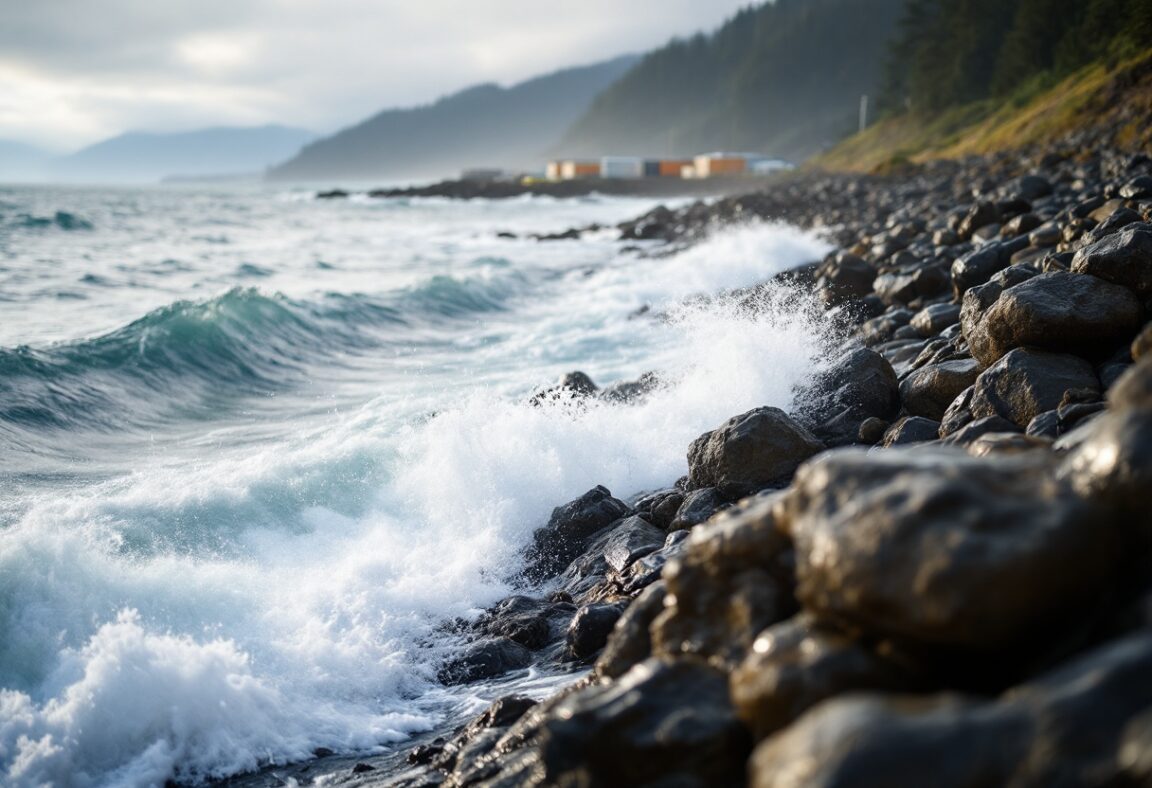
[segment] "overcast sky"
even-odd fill
[[[212,125],[254,125],[271,122],[302,126],[324,134],[388,107],[419,104],[477,82],[494,81],[507,84],[560,68],[653,48],[673,36],[713,29],[750,0],[313,0],[0,0],[0,137],[64,151],[128,130],[177,131]]]

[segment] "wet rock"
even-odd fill
[[[570,659],[580,660],[590,658],[600,651],[606,644],[610,633],[628,605],[626,601],[588,605],[578,610],[569,627],[566,638],[567,652]]]
[[[980,372],[980,364],[973,359],[958,359],[927,365],[911,373],[900,383],[900,393],[905,409],[909,414],[939,421],[943,418],[949,407],[965,390],[974,384]]]
[[[1108,393],[1108,402],[1117,411],[1132,409],[1152,410],[1152,358],[1142,357],[1139,362],[1131,366],[1117,381]]]
[[[625,594],[632,595],[659,579],[666,563],[682,554],[689,534],[688,530],[677,530],[669,533],[663,547],[635,561],[619,579],[620,590]]]
[[[845,692],[863,690],[911,690],[917,680],[907,671],[883,659],[854,639],[803,614],[765,630],[755,641],[752,651],[730,676],[730,693],[738,714],[752,732],[755,739],[760,740],[784,728],[817,703]]]
[[[718,511],[727,505],[728,501],[717,488],[709,487],[692,491],[685,496],[682,503],[670,525],[671,530],[687,530],[705,522]]]
[[[534,405],[540,405],[546,402],[566,401],[594,396],[600,389],[587,374],[579,371],[574,371],[565,374],[556,385],[539,392],[530,399],[530,403]]]
[[[426,746],[413,750],[408,757],[409,763],[430,763],[439,769],[450,771],[460,764],[480,758],[491,750],[502,733],[536,705],[537,701],[524,696],[511,695],[500,698],[491,703],[485,711],[471,720],[447,741],[437,745]]]
[[[863,259],[846,252],[841,252],[820,267],[816,286],[822,300],[829,306],[834,306],[867,296],[872,293],[873,283],[877,275],[875,269]]]
[[[1072,270],[1078,273],[1091,275],[1115,284],[1129,288],[1145,299],[1152,295],[1152,224],[1132,224],[1119,232],[1108,236],[1080,250],[1073,259]]]
[[[623,520],[613,528],[605,543],[603,554],[608,565],[617,572],[622,572],[636,560],[661,548],[667,535],[638,516],[632,516]]]
[[[969,238],[980,228],[999,222],[1001,218],[1001,214],[996,204],[988,201],[977,201],[971,208],[956,228],[957,234],[963,239]]]
[[[983,786],[1082,786],[1143,784],[1144,754],[1124,747],[1136,739],[1152,701],[1152,683],[1145,680],[1152,667],[1152,635],[1140,633],[1101,648],[990,703],[944,695],[920,698],[862,695],[830,701],[813,709],[789,729],[758,746],[750,763],[750,785],[754,788],[872,788],[918,784],[930,773],[932,785],[941,788],[979,788]]]
[[[960,308],[957,304],[946,303],[929,306],[914,315],[910,324],[921,336],[926,337],[934,336],[947,327],[958,323],[960,316]]]
[[[692,443],[688,453],[689,474],[688,478],[689,490],[715,486],[729,499],[777,484],[786,484],[800,463],[823,449],[823,444],[806,429],[778,408],[761,407],[730,419],[714,431],[703,434]]]
[[[977,377],[969,407],[975,419],[998,415],[1023,429],[1039,414],[1058,407],[1069,390],[1086,389],[1099,392],[1099,383],[1092,366],[1080,357],[1028,349],[1017,349],[1010,352]]]
[[[1137,361],[1148,355],[1152,354],[1152,323],[1148,323],[1132,343],[1130,352],[1133,359]]]
[[[605,401],[623,404],[628,404],[638,402],[660,386],[660,380],[654,372],[647,372],[635,381],[621,381],[608,386],[598,392],[598,397]]]
[[[507,638],[492,638],[479,641],[465,647],[461,653],[444,663],[437,672],[437,678],[445,685],[458,685],[496,677],[511,671],[527,667],[531,661],[531,652],[525,647]]]
[[[1098,353],[1111,344],[1129,341],[1142,322],[1142,307],[1135,295],[1129,290],[1094,277],[1062,272],[1053,272],[1035,276],[1024,282],[1004,290],[992,304],[982,311],[972,305],[979,296],[972,294],[965,295],[963,331],[973,356],[988,366],[1012,349],[1026,346],[1076,352]]]
[[[1123,523],[1129,558],[1146,564],[1140,574],[1147,575],[1147,557],[1152,554],[1152,511],[1148,506],[1148,494],[1152,487],[1152,409],[1136,408],[1107,413],[1065,436],[1057,442],[1057,447],[1067,452],[1059,471],[1060,476],[1082,495],[1107,507]]]
[[[827,368],[816,375],[812,383],[796,394],[800,406],[797,416],[817,437],[832,446],[855,442],[861,423],[871,417],[889,419],[897,414],[900,398],[898,380],[890,362],[877,352],[862,347],[842,355]]]
[[[1009,662],[1012,647],[1027,651],[1062,630],[1106,585],[1114,543],[1108,530],[1098,526],[1099,508],[1081,500],[1066,483],[1055,480],[1047,458],[1031,455],[977,459],[943,447],[873,453],[850,449],[822,455],[799,471],[791,494],[784,499],[787,522],[796,545],[797,596],[804,608],[822,618],[924,649],[994,654],[997,668]]]
[[[966,449],[971,456],[978,457],[1034,451],[1051,451],[1052,440],[1035,436],[1011,432],[987,432],[968,442]]]
[[[548,619],[542,615],[536,614],[528,614],[496,618],[483,627],[483,632],[489,636],[506,638],[531,650],[537,650],[546,647],[551,639]]]
[[[652,646],[649,627],[665,607],[666,591],[663,582],[655,582],[643,590],[617,621],[600,656],[597,660],[595,670],[597,675],[606,678],[615,678],[622,675],[635,665],[652,656]]]
[[[561,571],[583,551],[589,537],[615,521],[628,515],[629,509],[625,503],[613,497],[608,489],[602,486],[597,486],[576,500],[554,509],[548,524],[534,533],[533,542],[526,550],[524,576],[528,581],[534,583],[553,577]]]
[[[963,425],[943,438],[943,443],[952,446],[968,446],[991,434],[1002,434],[1015,432],[1020,429],[1017,425],[999,416],[994,415],[975,419]]]
[[[746,730],[736,717],[729,698],[725,674],[698,662],[651,659],[636,666],[614,683],[593,685],[567,696],[545,718],[530,742],[537,756],[534,785],[673,785],[700,788],[741,785],[744,779],[744,766],[751,744]],[[502,784],[530,784],[514,781]]]
[[[864,445],[875,445],[881,441],[890,424],[885,420],[874,417],[870,417],[861,423],[858,433],[858,442]]]
[[[975,386],[965,389],[949,406],[941,422],[940,434],[942,438],[955,433],[973,420],[970,405]]]
[[[1152,196],[1152,176],[1145,175],[1141,175],[1129,181],[1122,186],[1119,192],[1120,197],[1127,199],[1144,199]]]
[[[1002,244],[993,242],[985,245],[957,259],[953,264],[950,271],[955,295],[959,298],[970,289],[988,282],[993,275],[1007,266],[1010,262],[1011,255]]]
[[[696,655],[720,663],[733,664],[744,657],[758,633],[796,611],[792,593],[791,543],[777,527],[774,511],[778,495],[754,497],[731,508],[691,532],[682,555],[665,567],[664,580],[668,595],[665,608],[650,627],[654,655]]]
[[[888,429],[883,437],[881,445],[886,448],[894,446],[937,440],[939,436],[940,422],[925,418],[913,416],[900,419]]]
[[[1050,181],[1041,175],[1029,174],[1015,179],[1004,186],[1002,192],[1006,199],[1013,200],[1021,200],[1031,203],[1053,193],[1053,187]]]

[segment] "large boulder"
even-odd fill
[[[795,470],[801,463],[824,448],[823,444],[806,429],[777,407],[760,407],[729,420],[714,431],[703,434],[692,443],[688,453],[689,474],[688,481],[690,490],[717,486],[725,496],[733,498],[775,485],[787,484]]]
[[[791,543],[776,525],[775,507],[780,494],[754,498],[725,511],[691,532],[683,554],[668,564],[663,575],[668,595],[666,606],[651,625],[653,654],[672,656],[690,654],[722,664],[736,664],[748,651],[759,632],[790,615],[796,610],[792,594]]]
[[[651,659],[636,666],[614,682],[593,684],[570,694],[537,716],[530,713],[505,737],[507,749],[519,744],[529,749],[526,761],[509,760],[510,773],[498,785],[638,786],[643,785],[674,785],[686,788],[720,788],[743,785],[746,759],[752,745],[748,733],[736,716],[728,696],[727,678],[722,672],[696,661]],[[521,764],[525,772],[516,773]]]
[[[666,537],[666,533],[637,516],[631,516],[621,521],[613,527],[605,542],[603,553],[606,563],[618,573],[622,573],[635,561],[661,548]]]
[[[508,638],[501,637],[481,640],[468,646],[458,655],[448,660],[439,668],[437,676],[441,683],[448,685],[464,684],[500,676],[510,671],[525,668],[531,663],[532,657],[528,648]]]
[[[863,347],[842,354],[814,377],[813,381],[796,394],[798,418],[820,439],[831,446],[855,442],[861,424],[869,418],[891,419],[899,409],[899,382],[890,362],[877,352]]]
[[[1099,392],[1099,382],[1092,365],[1080,357],[1029,349],[1016,349],[1011,351],[977,377],[969,407],[974,419],[998,415],[1023,429],[1039,414],[1058,407],[1068,392]]]
[[[1141,223],[1129,225],[1121,230],[1079,250],[1072,262],[1072,270],[1078,273],[1091,275],[1131,289],[1145,298],[1152,296],[1152,224]]]
[[[598,653],[606,644],[610,633],[628,605],[627,601],[588,605],[578,610],[569,627],[566,637],[566,644],[569,658],[576,660],[588,659]]]
[[[1064,632],[1107,585],[1116,539],[1098,507],[1079,498],[1065,482],[1056,480],[1048,457],[1033,454],[977,459],[957,450],[930,448],[872,453],[850,448],[827,454],[802,467],[785,502],[782,524],[790,529],[796,549],[797,596],[804,608],[817,616],[926,653],[996,655],[996,668],[1008,666],[1013,646],[1027,653]]]
[[[881,658],[859,641],[833,628],[823,625],[804,614],[765,630],[755,641],[752,651],[730,676],[730,692],[739,715],[758,741],[784,728],[818,702],[849,691],[868,690],[909,690],[915,686],[915,678],[897,666]]]
[[[1152,636],[1145,631],[1107,645],[992,702],[942,695],[919,698],[868,694],[833,700],[816,707],[794,725],[757,747],[750,764],[751,788],[887,788],[894,786],[929,784],[942,788],[982,788],[986,786],[1146,786],[1152,778],[1152,760],[1146,756],[1152,743],[1149,714],[1152,703]]]
[[[1029,346],[1095,355],[1119,343],[1130,341],[1143,323],[1143,311],[1140,301],[1130,289],[1089,276],[1065,272],[1052,272],[1035,276],[1005,290],[983,311],[973,310],[968,300],[978,298],[974,293],[966,293],[962,327],[972,355],[987,367],[1014,348]]]
[[[847,252],[841,252],[820,266],[816,286],[822,300],[830,307],[865,297],[872,292],[873,283],[877,275],[876,270],[864,260]]]
[[[555,576],[585,550],[587,539],[615,521],[628,515],[630,510],[627,504],[613,497],[608,489],[602,486],[597,486],[575,500],[554,509],[547,525],[534,531],[532,544],[525,550],[524,576],[530,582],[536,583]]]
[[[980,372],[980,364],[972,358],[950,360],[923,366],[909,374],[900,384],[900,392],[905,410],[911,415],[941,421],[951,404],[970,386],[974,384]]]
[[[640,593],[615,624],[603,651],[597,659],[595,670],[598,677],[617,678],[652,655],[650,627],[655,618],[663,611],[667,594],[664,582],[657,581],[651,584]]]

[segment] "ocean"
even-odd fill
[[[506,692],[509,682],[447,688],[436,683],[436,667],[458,642],[445,622],[469,617],[511,592],[521,550],[554,507],[601,483],[623,498],[669,486],[686,471],[686,448],[697,435],[754,406],[790,406],[794,388],[819,362],[833,330],[801,294],[778,293],[770,308],[753,313],[705,296],[753,284],[826,253],[829,244],[798,229],[768,224],[722,229],[700,244],[669,256],[603,229],[573,241],[538,242],[528,235],[634,218],[656,203],[622,198],[480,200],[315,200],[311,191],[268,186],[114,188],[0,187],[0,785],[139,786],[201,781],[310,757],[320,746],[341,753],[378,753]],[[566,401],[530,406],[530,394],[576,368],[603,385],[655,371],[663,385],[640,404]],[[511,680],[516,690],[543,694],[573,677],[532,670]]]

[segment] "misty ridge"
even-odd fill
[[[468,167],[541,174],[547,160],[624,156],[684,158],[713,150],[746,151],[798,163],[833,147],[860,128],[862,97],[868,97],[865,121],[902,113],[939,114],[985,102],[981,112],[1046,85],[1088,63],[1132,54],[1152,37],[1151,5],[1145,0],[775,0],[748,7],[711,32],[676,38],[653,51],[560,70],[506,87],[491,83],[475,85],[421,106],[387,109],[327,136],[284,126],[206,129],[176,134],[129,132],[61,158],[29,146],[0,140],[0,179],[75,182],[154,182],[171,177],[198,179],[242,176],[279,182],[428,181],[455,176]]]

